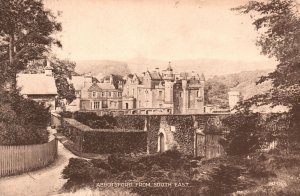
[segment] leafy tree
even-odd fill
[[[247,115],[253,105],[260,106],[265,105],[269,105],[273,106],[280,105],[286,106],[290,109],[285,120],[288,124],[276,134],[278,139],[287,138],[283,140],[286,145],[286,149],[296,149],[289,143],[299,143],[300,135],[299,131],[300,113],[300,28],[300,18],[298,10],[299,6],[296,0],[271,0],[266,2],[251,1],[245,5],[232,9],[238,11],[243,14],[250,14],[254,20],[253,24],[258,32],[257,44],[261,49],[261,53],[269,57],[277,59],[278,64],[276,70],[266,76],[261,77],[258,83],[261,83],[268,80],[272,82],[272,88],[264,94],[257,95],[245,101],[237,107],[241,112]],[[250,131],[252,134],[256,132]]]
[[[244,14],[251,14],[254,19],[253,25],[254,25],[259,33],[257,44],[261,49],[261,53],[269,57],[275,58],[278,62],[277,69],[266,76],[261,77],[258,83],[261,83],[267,80],[271,80],[273,84],[273,88],[265,94],[258,95],[246,101],[242,107],[247,108],[254,104],[257,105],[266,105],[271,104],[272,106],[281,105],[288,106],[293,117],[299,118],[300,102],[300,22],[297,1],[293,0],[273,0],[265,2],[252,1],[245,5],[234,9]]]
[[[60,42],[51,36],[54,33],[61,30],[61,24],[57,22],[55,17],[50,10],[46,10],[42,0],[0,0],[0,83],[1,81],[0,90],[1,95],[0,98],[0,145],[12,145],[33,144],[47,142],[48,138],[46,127],[49,121],[49,110],[31,100],[22,98],[16,88],[16,77],[17,73],[27,68],[28,64],[33,61],[44,58],[45,53],[49,52],[52,45],[61,46]]]
[[[58,58],[54,57],[53,58],[52,63],[53,71],[56,83],[56,86],[58,90],[58,94],[60,99],[66,99],[69,104],[71,102],[76,98],[75,93],[75,89],[74,87],[68,80],[72,78],[72,73],[73,75],[76,64],[73,62],[66,60],[59,60]]]
[[[61,46],[60,42],[50,35],[61,30],[61,24],[55,21],[55,17],[49,10],[45,10],[43,1],[37,0],[0,0],[0,64],[2,73],[6,75],[7,81],[14,90],[16,87],[16,74],[25,68],[28,62],[37,59],[42,58],[44,52],[49,51],[51,45],[56,44],[57,46]]]
[[[221,109],[222,108],[227,108],[229,107],[228,98],[229,87],[225,84],[220,82],[213,79],[209,79],[206,83],[205,88],[205,102],[209,104],[219,105]]]

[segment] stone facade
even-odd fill
[[[93,82],[92,75],[74,76],[71,81],[75,87],[77,99],[72,102],[68,107],[68,110],[74,111],[83,110],[106,111],[123,111],[125,114],[132,110],[131,114],[195,114],[204,113],[204,88],[205,80],[204,76],[193,73],[188,73],[174,74],[170,63],[166,70],[159,72],[158,70],[154,71],[146,71],[140,76],[136,74],[126,76],[123,81],[119,81],[118,85],[114,85],[114,79],[111,74],[110,79],[102,82]]]
[[[171,113],[178,114],[191,114],[204,113],[204,89],[205,79],[203,74],[200,76],[194,73],[189,74],[189,73],[174,74],[170,63],[166,70],[161,73],[158,71],[147,71],[141,76],[136,75],[127,76],[123,91],[123,105],[122,109],[147,109],[160,108],[164,112],[167,108]]]
[[[90,74],[87,74],[82,76],[73,76],[71,81],[70,81],[73,85],[75,89],[76,95],[76,99],[71,103],[67,107],[67,109],[72,111],[87,110],[91,110],[95,111],[102,110],[115,110],[122,109],[122,89],[116,88],[113,84],[113,79],[110,75],[110,79],[102,82],[95,81]]]

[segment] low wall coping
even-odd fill
[[[74,119],[68,118],[64,118],[64,120],[72,126],[81,130],[81,131],[88,132],[92,131],[101,132],[148,132],[144,130],[132,129],[124,129],[120,128],[110,129],[94,129]]]

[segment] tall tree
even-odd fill
[[[53,57],[51,62],[52,62],[53,71],[56,83],[56,86],[58,91],[59,99],[66,99],[68,103],[72,102],[76,97],[75,96],[75,91],[74,86],[70,83],[69,82],[70,79],[72,79],[72,75],[74,74],[76,64],[75,63],[68,60],[61,60],[55,57]]]
[[[14,90],[16,87],[16,75],[19,71],[24,69],[29,61],[41,58],[44,52],[49,51],[52,44],[55,44],[61,48],[61,43],[50,35],[61,30],[61,24],[57,22],[55,16],[50,11],[45,9],[42,0],[0,0],[0,62],[2,75],[5,75],[10,85]]]
[[[296,0],[271,0],[266,2],[251,1],[245,5],[234,9],[243,14],[251,14],[251,16],[254,20],[253,24],[258,32],[257,44],[261,49],[261,53],[269,57],[275,58],[278,63],[276,70],[268,75],[260,79],[257,83],[261,83],[267,80],[271,80],[273,84],[273,88],[265,94],[255,96],[243,103],[242,108],[248,108],[252,105],[265,105],[270,104],[274,106],[277,105],[283,105],[289,107],[291,113],[294,117],[299,119],[300,114],[300,18],[298,10],[299,5],[298,5]]]
[[[258,84],[268,80],[272,82],[272,88],[267,92],[263,94],[257,95],[245,101],[237,107],[243,114],[249,117],[248,120],[238,122],[244,124],[252,119],[250,111],[253,105],[259,106],[266,105],[274,106],[279,105],[287,106],[289,110],[286,117],[283,115],[264,123],[269,124],[277,121],[270,130],[263,128],[263,132],[268,132],[273,137],[289,152],[292,150],[299,150],[300,132],[299,133],[300,119],[300,34],[300,16],[298,10],[299,6],[296,0],[270,0],[265,2],[257,1],[251,1],[245,5],[234,9],[243,14],[250,14],[254,20],[253,24],[258,32],[257,44],[261,49],[261,53],[269,57],[277,59],[277,68],[266,76],[260,78]],[[284,128],[277,129],[284,122]],[[255,131],[250,130],[251,135],[255,134]],[[262,137],[263,141],[266,141],[266,137]],[[241,132],[244,138],[248,137]]]

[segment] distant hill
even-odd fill
[[[265,82],[261,84],[256,85],[256,81],[257,82],[261,76],[266,75],[273,70],[257,70],[253,71],[246,71],[238,73],[225,75],[215,76],[207,80],[206,84],[206,88],[207,98],[206,96],[207,103],[218,105],[224,108],[228,107],[228,93],[230,90],[237,91],[241,92],[244,99],[247,99],[257,94],[263,93],[270,89],[272,86],[270,81]]]
[[[262,61],[236,61],[232,60],[210,59],[196,59],[192,60],[171,60],[171,64],[175,72],[180,72],[193,71],[197,73],[204,73],[207,78],[211,77],[215,75],[221,75],[240,72],[243,71],[249,71],[257,69],[261,70],[268,69],[275,69],[275,65],[274,61],[270,60]],[[149,70],[153,70],[157,67],[161,70],[167,69],[168,61],[164,61],[152,59],[148,59],[143,57],[137,57],[139,58],[131,59],[126,61],[130,70],[134,73],[140,73],[144,72],[148,68]]]
[[[127,63],[125,62],[118,61],[102,60],[86,60],[82,61],[76,61],[76,72],[81,73],[79,74],[91,72],[93,76],[99,77],[100,78],[107,75],[112,74],[124,76],[130,73],[131,73]]]
[[[171,64],[175,72],[179,73],[182,72],[193,71],[197,73],[204,73],[206,78],[214,77],[212,76],[217,75],[221,75],[240,72],[243,71],[248,71],[257,69],[261,70],[268,69],[275,69],[275,65],[274,61],[270,60],[262,61],[244,61],[213,59],[196,59],[192,60],[186,59],[188,60],[171,60]],[[124,61],[102,60],[94,60],[76,61],[76,71],[79,73],[93,72],[91,73],[96,76],[100,73],[104,76],[110,74],[122,75],[123,76],[129,73],[141,73],[147,70],[154,70],[159,67],[160,71],[166,69],[168,65],[168,61],[144,58],[143,56],[131,59]]]

